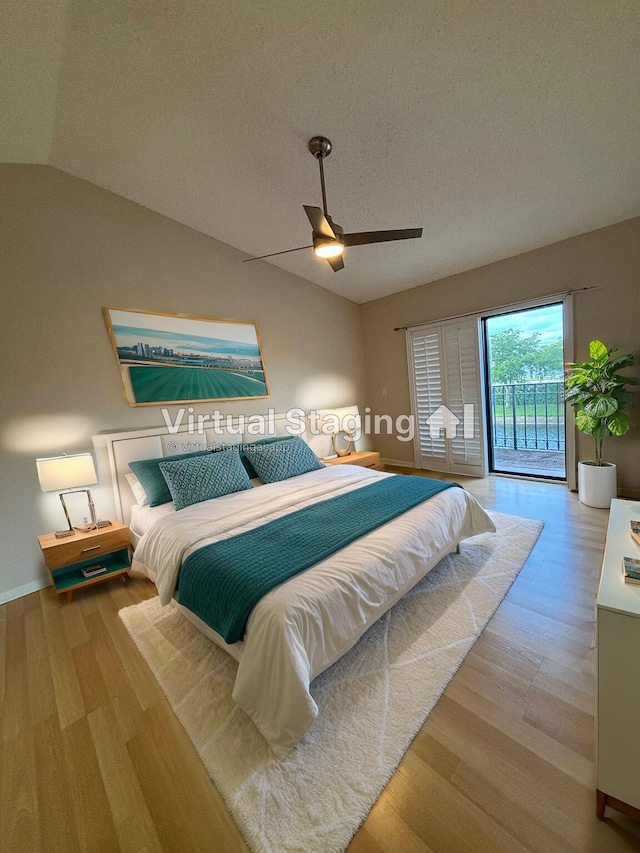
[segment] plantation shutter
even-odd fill
[[[477,319],[462,319],[409,330],[409,360],[411,377],[413,412],[416,419],[416,459],[419,466],[427,469],[476,476],[486,476],[486,462],[480,360],[479,325]]]
[[[436,412],[443,404],[444,394],[442,368],[442,347],[441,330],[437,328],[428,332],[410,330],[410,358],[413,392],[413,412],[416,422],[416,455],[419,467],[442,471],[448,471],[448,464],[445,438],[441,431],[435,436],[435,430],[431,430],[428,420],[432,412]]]

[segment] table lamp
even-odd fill
[[[361,426],[361,421],[357,406],[332,409],[316,410],[316,426],[318,422],[322,434],[331,437],[331,445],[333,452],[333,458],[349,455],[355,450],[355,440],[359,437]]]
[[[60,499],[68,525],[68,529],[55,531],[55,537],[60,538],[75,534],[71,523],[62,491],[69,493],[77,491],[83,491],[87,494],[91,519],[90,523],[77,526],[78,530],[89,530],[111,525],[109,520],[97,520],[90,490],[84,487],[98,483],[93,457],[90,453],[80,453],[48,458],[35,459],[41,488],[43,492],[60,491]]]

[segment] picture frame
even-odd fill
[[[252,322],[212,318],[183,314],[173,314],[114,307],[103,307],[103,313],[120,372],[127,402],[132,407],[266,398],[270,395],[260,347],[257,325]]]

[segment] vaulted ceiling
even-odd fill
[[[423,226],[421,240],[356,247],[345,251],[345,270],[335,273],[308,249],[268,261],[360,303],[640,215],[640,3],[606,0],[322,0],[9,0],[2,13],[3,47],[0,87],[1,161],[47,163],[113,191],[253,255],[310,244],[310,228],[301,205],[321,205],[318,166],[306,148],[310,136],[327,135],[335,147],[325,166],[329,212],[348,231]]]

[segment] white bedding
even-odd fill
[[[142,506],[137,504],[132,505],[129,525],[133,547],[137,547],[143,535],[147,532],[157,519],[170,514],[175,514],[175,509],[172,501],[167,503],[152,507],[147,504]],[[265,484],[258,478],[253,478],[250,482],[254,488]]]
[[[250,615],[244,637],[233,653],[240,660],[232,698],[253,720],[279,759],[287,754],[313,723],[319,710],[308,689],[313,678],[342,656],[377,619],[463,539],[495,528],[476,500],[461,488],[449,488],[271,591],[257,603]],[[345,464],[324,468],[289,480],[199,503],[177,512],[168,512],[157,518],[142,537],[134,554],[133,568],[154,579],[163,605],[171,602],[181,564],[195,549],[244,531],[318,501],[362,487],[377,477],[395,476]]]
[[[133,545],[136,549],[141,538],[150,528],[157,519],[170,514],[175,514],[175,509],[172,501],[158,506],[152,507],[148,505],[140,506],[136,504],[131,506],[131,515],[129,525]]]

